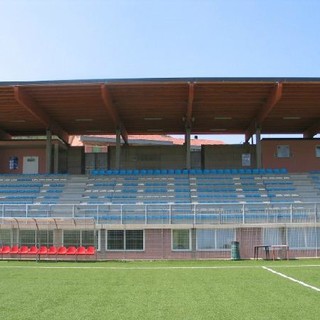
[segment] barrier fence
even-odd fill
[[[277,223],[310,223],[319,222],[319,215],[320,203],[278,203],[274,205],[257,203],[235,204],[226,203],[222,204],[211,203],[203,204],[122,204],[85,204],[81,205],[65,204],[61,205],[57,204],[38,204],[0,205],[0,218],[33,218],[94,219],[96,224],[166,224],[191,224],[195,225],[208,224],[218,225],[225,224],[254,224]]]

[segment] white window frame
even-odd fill
[[[320,228],[308,227],[294,227],[290,228],[290,226],[287,230],[287,234],[288,244],[291,250],[313,250],[318,249],[317,246],[317,242],[318,233],[320,230]],[[294,232],[295,230],[299,236],[303,236],[299,238],[301,239],[302,237],[304,246],[295,246],[291,245],[291,236],[290,232]],[[314,232],[313,236],[315,237],[315,244],[314,246],[310,246],[309,240],[307,233],[310,232]],[[301,242],[301,241],[302,240],[298,241]]]
[[[235,229],[231,228],[221,229],[213,229],[207,228],[209,229],[197,229],[196,232],[196,250],[199,251],[231,251],[231,242],[229,248],[217,248],[217,242],[218,244],[217,238],[218,240],[218,235],[217,233],[222,230],[231,230],[233,233],[233,239],[230,241],[234,241],[236,236]],[[209,230],[214,231],[214,239],[215,248],[205,249],[203,249],[199,248],[198,243],[198,231],[202,231],[203,230]]]

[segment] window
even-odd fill
[[[316,146],[315,149],[315,155],[318,159],[320,156],[320,146]]]
[[[63,242],[64,246],[94,246],[96,245],[95,241],[96,235],[94,230],[64,230],[63,233]]]
[[[311,228],[305,227],[307,228],[288,228],[288,244],[290,248],[295,249],[313,249],[318,247],[317,243],[318,244],[320,240],[320,233],[319,235],[320,228]]]
[[[48,247],[53,245],[53,231],[51,230],[41,230],[37,232],[37,243],[40,245],[46,246]]]
[[[107,233],[107,250],[118,250],[116,251],[123,250],[136,251],[140,251],[144,250],[144,231],[142,230],[108,230]]]
[[[277,157],[280,158],[289,158],[290,156],[290,146],[288,145],[278,145],[277,148]]]
[[[107,249],[110,250],[124,250],[124,231],[122,230],[110,230],[108,231],[107,232]]]
[[[267,245],[283,245],[287,244],[287,238],[286,229],[284,228],[266,228],[268,229],[264,229],[263,239],[264,241],[263,243]]]
[[[189,229],[179,229],[175,230],[172,230],[172,250],[183,251],[187,251],[191,250],[191,233]]]
[[[235,239],[235,233],[233,229],[198,229],[197,232],[197,250],[203,251],[222,250],[229,250],[231,246],[231,242]]]
[[[0,229],[0,248],[3,245],[11,245],[12,239],[12,230],[8,229]]]
[[[63,242],[64,246],[68,247],[69,246],[79,246],[80,244],[80,230],[64,230],[63,233]]]

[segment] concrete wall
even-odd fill
[[[84,147],[72,147],[68,149],[67,156],[67,163],[68,173],[71,174],[84,174],[85,172],[85,160]]]
[[[123,169],[182,169],[186,167],[186,151],[185,146],[127,146],[121,147],[120,168]],[[110,169],[115,169],[116,148],[110,145],[108,154],[109,158]]]
[[[242,145],[206,145],[202,146],[203,168],[208,169],[221,169],[244,168],[256,168],[256,156],[255,154],[256,150],[255,145],[244,144]],[[251,162],[250,166],[243,166],[242,159],[243,154],[250,154]]]
[[[315,170],[320,170],[320,157],[316,157],[316,146],[320,146],[320,139],[264,139],[261,141],[262,147],[262,163],[264,168],[286,168],[290,172],[305,172]],[[279,158],[277,154],[278,146],[283,146],[285,145],[289,146],[290,153],[288,157],[283,158]]]

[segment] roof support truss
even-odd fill
[[[308,128],[303,132],[303,137],[306,138],[314,138],[312,137],[319,133],[320,129],[320,119],[319,119]]]
[[[0,130],[0,139],[3,140],[9,140],[13,137],[5,131],[1,129]]]
[[[55,122],[51,119],[47,113],[41,109],[31,96],[26,93],[24,89],[18,86],[14,86],[14,94],[16,101],[30,113],[39,121],[45,126],[47,130],[51,130],[55,134],[61,138],[64,142],[68,143],[69,137],[68,133],[63,129]]]
[[[121,135],[125,143],[128,144],[128,134],[125,128],[122,123],[116,108],[115,107],[112,101],[111,95],[109,90],[107,86],[105,84],[101,85],[101,94],[104,105],[106,109],[110,115],[114,124],[116,128],[116,129],[120,129]]]
[[[279,101],[281,99],[282,93],[283,84],[279,81],[274,87],[271,92],[265,104],[263,105],[255,119],[251,122],[245,133],[245,141],[248,142],[253,134],[255,133],[256,129],[256,128],[260,128],[263,122],[267,117]]]

